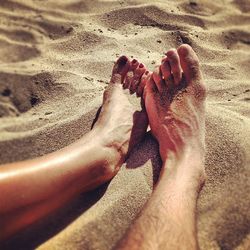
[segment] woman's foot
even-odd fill
[[[135,65],[134,61],[130,62],[128,58],[122,55],[117,61],[114,66],[110,83],[104,93],[103,98],[103,104],[98,118],[94,126],[93,131],[103,147],[108,150],[109,161],[109,165],[112,169],[114,175],[119,169],[121,165],[124,161],[127,155],[135,145],[139,143],[144,136],[148,126],[148,120],[147,115],[144,109],[138,110],[129,102],[126,91],[124,88],[124,83],[133,82],[135,85],[138,78],[138,71],[142,72],[141,75],[146,71],[145,66],[141,67],[141,65],[137,60]]]
[[[170,159],[175,162],[174,164],[166,163],[166,173],[170,171],[172,165],[174,169],[174,172],[178,172],[186,178],[189,176],[196,176],[202,184],[204,177],[204,153],[205,147],[204,143],[205,127],[205,106],[206,88],[202,78],[197,55],[189,45],[182,45],[176,50],[173,49],[168,51],[160,66],[156,68],[154,72],[150,76],[143,74],[140,85],[145,86],[143,95],[152,133],[159,142],[160,152],[163,163],[168,162]],[[176,167],[177,162],[178,168]]]

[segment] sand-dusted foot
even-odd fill
[[[182,162],[181,166],[185,172],[185,176],[195,175],[202,183],[204,178],[204,153],[205,147],[204,143],[205,125],[204,115],[205,109],[206,88],[203,81],[199,65],[198,57],[189,45],[182,45],[176,50],[169,50],[166,54],[166,58],[163,59],[161,65],[155,69],[151,76],[147,81],[144,90],[144,96],[146,108],[152,133],[159,143],[161,157],[163,162],[167,161],[171,159],[175,161]],[[167,168],[171,168],[171,164],[166,164]]]
[[[136,108],[131,105],[125,92],[123,85],[128,72],[131,71],[132,64],[126,56],[122,56],[117,61],[114,66],[110,83],[104,93],[103,99],[103,103],[101,111],[97,121],[92,129],[101,135],[101,142],[108,150],[110,158],[110,164],[118,171],[126,156],[135,145],[139,143],[144,136],[148,126],[148,119],[145,110],[136,110]]]

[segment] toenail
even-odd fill
[[[146,70],[145,75],[148,75],[149,71],[147,71]]]
[[[138,60],[134,59],[132,61],[133,64],[137,63],[137,61]]]
[[[170,57],[171,57],[175,54],[176,50],[174,49],[170,49],[170,50],[166,52],[166,55]]]
[[[144,64],[140,63],[139,68],[143,68],[144,66]]]
[[[128,59],[126,56],[121,56],[118,60],[119,65],[125,65],[127,63]]]

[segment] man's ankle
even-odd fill
[[[161,173],[159,180],[160,181],[176,183],[177,184],[184,188],[191,188],[199,192],[204,184],[206,176],[205,177],[204,160],[204,152],[190,147],[182,151],[177,154],[175,152],[171,151],[168,152],[163,162]]]

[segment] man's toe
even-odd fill
[[[175,84],[177,85],[179,84],[181,80],[182,72],[181,68],[180,59],[178,54],[176,50],[174,49],[170,49],[166,54],[171,67],[171,70],[173,74]]]
[[[146,83],[148,80],[150,76],[150,75],[149,71],[145,71],[141,78],[141,79],[137,88],[136,91],[138,97],[141,97],[143,93],[143,91],[146,85]]]
[[[181,66],[183,70],[185,78],[186,78],[188,84],[190,84],[192,82],[194,82],[201,79],[201,74],[198,57],[197,56],[196,54],[190,46],[186,44],[183,44],[177,49],[180,59]]]
[[[154,71],[152,75],[154,81],[156,85],[159,92],[161,93],[163,91],[164,87],[163,81],[161,73],[160,66],[157,66]]]

